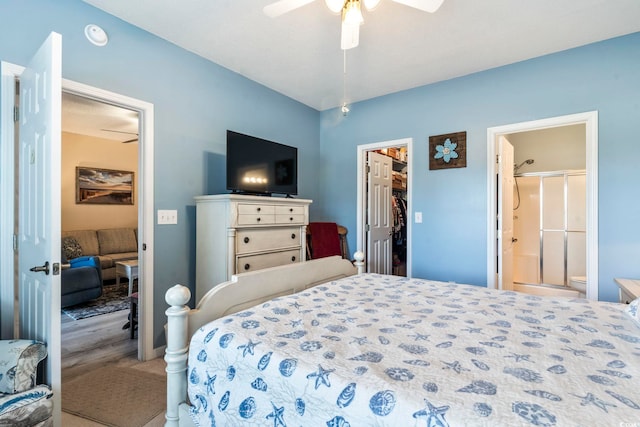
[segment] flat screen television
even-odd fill
[[[297,195],[297,148],[228,130],[227,131],[227,143],[226,166],[227,189],[235,193],[266,195],[276,194]]]

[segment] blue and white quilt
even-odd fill
[[[200,329],[191,339],[188,374],[192,418],[200,426],[235,426],[244,425],[278,427],[323,426],[335,427],[380,426],[603,426],[640,425],[640,329],[625,312],[623,305],[577,299],[547,298],[480,287],[391,276],[365,274],[325,284],[217,320]]]

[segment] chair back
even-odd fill
[[[348,231],[346,227],[337,224],[332,222],[310,222],[307,228],[307,259],[315,259],[338,255],[344,259],[348,259],[348,253],[346,236]]]

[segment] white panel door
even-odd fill
[[[513,290],[513,212],[514,162],[514,148],[504,136],[500,136],[498,143],[499,162],[498,171],[498,227],[498,289],[507,290]]]
[[[19,163],[19,225],[18,240],[19,262],[19,325],[20,337],[42,341],[47,344],[48,356],[46,360],[43,380],[53,388],[54,410],[54,424],[60,426],[61,414],[60,313],[60,237],[61,187],[60,176],[61,154],[61,35],[52,33],[34,56],[20,78]]]
[[[368,228],[367,251],[366,257],[367,261],[367,271],[372,273],[391,274],[392,270],[392,250],[391,239],[393,222],[391,210],[392,206],[391,198],[392,194],[392,158],[375,152],[367,152],[368,171],[367,178],[368,185],[367,194],[367,220]]]

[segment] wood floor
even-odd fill
[[[137,332],[134,339],[130,339],[130,329],[122,330],[123,325],[128,321],[129,310],[121,311],[80,320],[74,320],[63,314],[61,320],[62,358],[62,388],[70,380],[105,364],[115,364],[123,366],[128,366],[154,373],[164,375],[165,364],[162,358],[143,363],[137,360]],[[63,412],[62,417],[62,422],[65,427],[100,427],[100,424]],[[164,413],[161,413],[144,427],[160,427],[164,425]]]
[[[130,339],[130,331],[121,329],[128,320],[129,310],[124,310],[80,320],[74,320],[63,314],[61,320],[62,360],[62,379],[63,383],[92,369],[97,365],[103,365],[108,363],[127,364],[137,364],[137,332],[135,339]]]

